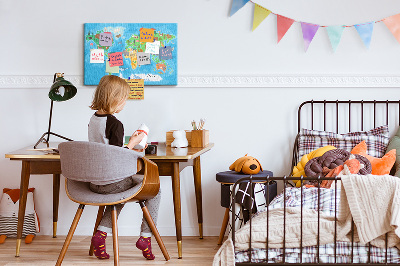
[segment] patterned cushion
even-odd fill
[[[387,124],[367,131],[355,132],[351,132],[344,134],[339,134],[331,132],[321,131],[316,130],[302,129],[298,135],[297,144],[297,161],[305,154],[307,154],[316,149],[324,146],[331,145],[339,149],[343,149],[349,151],[360,142],[364,140],[366,141],[368,149],[368,153],[372,156],[381,158],[385,154],[386,148],[389,142],[389,130]]]

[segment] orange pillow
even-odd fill
[[[367,145],[365,141],[365,140],[355,146],[351,151],[352,154],[357,154],[361,155],[365,157],[371,162],[372,172],[373,175],[382,175],[389,174],[391,169],[393,166],[395,162],[396,158],[396,149],[391,150],[381,158],[376,158],[367,154]]]

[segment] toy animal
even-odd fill
[[[2,197],[0,201],[0,244],[4,242],[7,237],[17,237],[17,231],[18,215],[19,205],[20,189],[14,189],[4,188]],[[33,192],[35,188],[28,188],[26,207],[24,220],[23,231],[22,235],[25,236],[25,243],[30,244],[34,237],[39,230],[39,221],[35,211],[34,206]]]
[[[245,156],[238,159],[228,168],[232,170],[246,174],[250,174],[253,175],[259,173],[259,171],[262,171],[262,167],[260,163],[256,158],[249,156],[245,155]]]
[[[179,148],[188,147],[188,141],[186,138],[186,134],[185,130],[177,130],[173,132],[174,141],[171,143],[171,147],[175,147]]]

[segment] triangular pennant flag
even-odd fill
[[[277,15],[277,28],[278,44],[280,41],[286,33],[291,26],[293,24],[294,20],[280,15]]]
[[[310,44],[316,33],[319,28],[319,25],[311,24],[303,22],[301,22],[302,31],[303,35],[305,51],[307,51]]]
[[[252,31],[254,31],[260,24],[271,12],[271,11],[257,4],[255,4],[254,11],[253,23],[253,27]]]
[[[400,44],[400,14],[398,14],[384,19],[383,21],[385,24],[389,29]]]
[[[251,0],[233,0],[230,12],[230,16],[232,16],[234,14],[240,9],[248,2]]]
[[[344,26],[327,26],[326,28],[332,47],[333,51],[336,52],[336,50],[341,39],[343,32],[345,28]]]
[[[375,22],[371,22],[367,23],[358,25],[354,25],[362,40],[367,48],[369,48],[371,40],[373,29]]]

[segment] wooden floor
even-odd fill
[[[162,264],[171,265],[212,265],[213,258],[219,247],[217,244],[218,237],[205,237],[202,240],[197,237],[183,237],[182,245],[183,253],[183,258],[178,260],[176,237],[162,237],[171,258],[167,263],[164,258],[154,238],[152,238],[152,248],[156,258],[154,261],[148,261],[142,256],[141,251],[135,247],[135,243],[138,237],[131,237],[124,236],[119,237],[120,247],[120,265],[158,265]],[[21,265],[54,265],[64,242],[66,236],[59,236],[55,239],[50,236],[36,236],[31,244],[26,244],[22,241],[20,252],[20,257],[15,257],[16,238],[7,238],[4,244],[0,244],[0,266]],[[74,236],[66,254],[62,265],[113,265],[113,260],[112,237],[108,237],[106,243],[107,251],[110,255],[110,260],[100,260],[95,257],[89,257],[88,252],[90,241],[90,237],[86,236]]]

